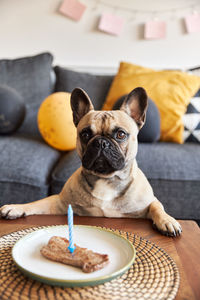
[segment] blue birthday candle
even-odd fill
[[[71,205],[69,205],[68,208],[68,220],[69,236],[69,245],[68,250],[69,248],[70,253],[73,253],[75,249],[73,238],[73,211]]]

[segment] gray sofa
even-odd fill
[[[64,91],[71,92],[73,88],[79,86],[86,90],[93,101],[96,109],[101,109],[103,103],[113,78],[113,76],[95,75],[77,72],[58,67],[52,68],[53,56],[47,52],[33,57],[29,57],[13,60],[0,60],[0,85],[5,84],[17,90],[23,97],[26,107],[26,116],[24,121],[20,128],[12,135],[0,135],[0,205],[12,203],[24,203],[36,200],[54,193],[59,193],[68,177],[80,166],[80,161],[75,151],[63,152],[57,151],[46,144],[40,135],[37,126],[37,113],[39,106],[44,99],[46,97],[54,91]],[[154,190],[155,194],[165,207],[167,212],[173,216],[180,219],[187,219],[200,220],[200,150],[199,145],[194,143],[178,144],[156,142],[158,143],[140,143],[137,158],[139,166],[147,176]]]

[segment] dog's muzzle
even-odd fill
[[[119,170],[123,169],[125,165],[125,159],[118,145],[117,145],[110,139],[106,137],[98,136],[93,139],[88,143],[87,148],[82,160],[83,167],[89,170],[95,171],[95,172],[104,174],[108,174],[113,172]]]

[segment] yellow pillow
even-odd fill
[[[76,146],[76,128],[73,122],[72,112],[70,104],[70,100],[71,94],[64,92],[56,92],[47,97],[42,103],[39,109],[38,114],[38,127],[41,134],[44,139],[48,144],[56,149],[65,151],[74,149]]]
[[[124,62],[121,62],[118,72],[114,79],[106,99],[103,110],[111,110],[115,102],[122,96],[128,93],[133,89],[140,86],[146,89],[148,95],[156,104],[160,112],[161,118],[161,141],[183,143],[183,125],[182,118],[191,99],[200,87],[200,77],[194,76],[183,72],[175,71],[158,71]]]

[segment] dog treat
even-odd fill
[[[75,244],[76,247],[73,253],[72,253],[68,250],[69,242],[66,238],[61,237],[57,236],[53,236],[49,241],[47,245],[42,247],[40,251],[43,256],[51,260],[59,262],[81,268],[83,272],[88,273],[96,271],[101,269],[108,264],[109,260],[109,258],[107,254],[102,254],[96,253],[86,248],[82,248],[76,245]]]

